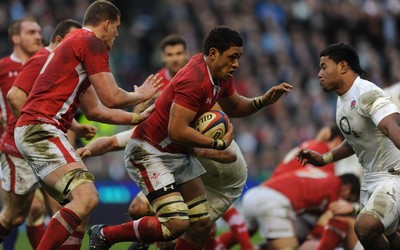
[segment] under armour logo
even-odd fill
[[[206,102],[207,104],[211,104],[212,102],[212,98],[207,98]]]
[[[163,188],[164,192],[168,191],[169,189],[174,190],[174,186],[172,185],[168,185],[170,186],[164,186]]]
[[[17,77],[18,73],[18,71],[9,71],[8,74],[9,78],[16,77]]]

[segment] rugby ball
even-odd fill
[[[209,137],[216,139],[221,139],[225,134],[228,129],[228,128],[230,122],[228,117],[223,111],[217,110],[212,110],[210,111],[205,113],[201,115],[195,123],[194,128],[203,134]]]

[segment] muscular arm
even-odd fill
[[[151,98],[157,91],[161,87],[160,82],[161,78],[158,77],[158,75],[150,75],[142,85],[142,86],[135,89],[135,92],[128,92],[118,87],[115,81],[113,74],[109,72],[102,72],[89,76],[89,79],[96,90],[96,92],[101,102],[106,106],[110,108],[114,108],[132,106],[147,100]]]
[[[90,86],[87,90],[84,95],[80,97],[80,107],[82,111],[89,120],[92,120],[105,123],[112,124],[126,125],[130,125],[132,120],[132,113],[128,112],[118,109],[112,109],[107,107],[102,104],[97,96],[93,86]]]
[[[114,151],[123,150],[128,142],[132,133],[133,129],[129,129],[131,130],[124,131],[112,136],[104,137],[100,137],[91,142],[84,147],[82,148],[77,149],[76,151],[81,158],[85,158],[85,157],[102,155],[109,152]]]
[[[253,104],[254,98],[249,98],[242,96],[236,92],[229,97],[218,100],[218,104],[221,106],[223,111],[230,117],[244,117],[253,114],[259,110]],[[292,86],[286,83],[282,83],[273,87],[267,91],[264,95],[260,97],[263,104],[257,104],[263,106],[269,105],[274,103],[285,93],[289,93],[292,88]]]
[[[26,101],[27,97],[27,93],[21,89],[17,87],[12,87],[7,94],[7,96],[6,97],[10,107],[11,111],[16,118],[19,118],[21,114],[21,110],[23,105]]]
[[[207,148],[211,148],[214,140],[212,138],[205,136],[193,128],[189,125],[195,117],[196,113],[184,107],[177,104],[173,103],[171,107],[170,114],[168,129],[169,138],[177,143],[183,144],[183,145],[191,147]],[[225,140],[226,146],[229,146],[233,138],[233,128],[231,125],[227,132],[223,138]]]
[[[396,113],[392,113],[394,114],[389,115],[382,119],[380,123],[379,122],[378,127],[382,132],[383,134],[392,140],[396,147],[400,149],[400,114]]]
[[[297,157],[298,161],[302,163],[303,166],[307,164],[311,164],[315,166],[323,166],[327,164],[328,163],[325,163],[323,159],[323,155],[322,155],[315,151],[307,149],[302,149],[298,152]],[[332,153],[333,158],[333,162],[346,158],[354,154],[354,150],[352,148],[348,143],[345,139],[341,144],[336,147],[331,151],[326,154]]]
[[[235,162],[237,159],[236,153],[232,146],[230,146],[226,149],[221,151],[222,150],[217,150],[202,148],[196,148],[192,149],[194,150],[193,156],[197,157],[201,157],[210,159],[220,163],[225,163],[223,164],[231,163]]]

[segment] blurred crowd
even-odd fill
[[[363,69],[368,72],[368,78],[381,87],[386,87],[400,80],[400,39],[397,34],[400,27],[400,2],[396,0],[247,0],[148,0],[144,1],[132,0],[111,1],[119,7],[122,13],[122,25],[114,47],[110,54],[111,67],[120,86],[127,90],[131,90],[134,84],[140,84],[147,76],[162,67],[160,60],[159,42],[165,35],[176,33],[184,37],[187,42],[189,51],[192,55],[202,51],[202,43],[204,35],[214,26],[220,24],[228,25],[240,32],[245,39],[244,54],[240,60],[240,66],[235,78],[237,91],[246,96],[258,96],[274,85],[283,81],[290,83],[295,87],[293,91],[278,102],[249,118],[237,120],[232,119],[235,131],[235,138],[242,150],[248,163],[250,177],[261,180],[266,179],[278,163],[289,150],[303,141],[312,138],[322,126],[334,124],[336,98],[334,94],[322,93],[317,76],[319,69],[319,52],[329,43],[344,42],[352,44],[359,53]],[[0,0],[0,55],[4,56],[12,51],[7,36],[7,27],[12,20],[25,16],[32,16],[41,24],[46,45],[55,25],[63,19],[72,18],[81,21],[90,0]],[[98,178],[128,179],[123,166],[122,152],[92,159],[86,164]]]

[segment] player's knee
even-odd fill
[[[210,218],[208,211],[209,209],[209,205],[205,195],[196,198],[188,202],[190,227],[188,232],[191,238],[195,238],[200,240],[208,235],[213,225],[213,223]]]
[[[60,196],[55,197],[58,202],[63,205],[67,204],[71,200],[76,200],[76,202],[81,204],[90,212],[97,206],[99,201],[97,191],[94,185],[94,176],[89,172],[85,169],[77,168],[78,169],[73,169],[68,172],[56,183],[55,188],[58,192]],[[79,187],[80,189],[75,192],[73,191]]]
[[[17,211],[13,213],[12,212],[11,216],[2,217],[2,219],[1,224],[5,227],[9,229],[14,229],[23,224],[27,216],[27,212],[25,213],[26,212],[22,213]]]
[[[151,205],[145,196],[141,193],[139,193],[132,202],[129,207],[128,212],[131,218],[135,220],[140,218],[144,216],[153,215],[155,215],[155,212]]]
[[[153,206],[158,218],[162,225],[162,231],[164,239],[167,241],[175,239],[185,232],[189,226],[188,206],[184,201],[182,196],[178,193],[172,193],[166,196],[159,198],[153,202]]]
[[[170,241],[176,239],[188,230],[189,226],[190,225],[189,220],[177,219],[172,219],[167,222],[163,223],[162,226],[163,235],[166,241]]]
[[[359,217],[356,222],[354,228],[357,236],[360,241],[360,242],[364,243],[371,242],[375,240],[382,234],[384,230],[384,226],[383,225],[379,220],[372,216],[368,214],[361,214],[363,215],[359,215]]]

